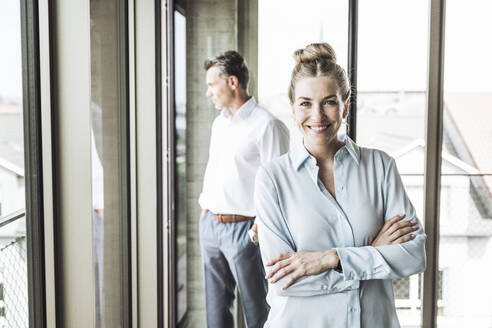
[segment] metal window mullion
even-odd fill
[[[130,185],[131,181],[130,172],[130,124],[129,91],[129,52],[128,1],[116,1],[116,12],[118,28],[117,27],[118,47],[119,73],[118,78],[119,88],[118,92],[120,113],[120,133],[121,137],[120,144],[120,178],[121,182],[120,199],[121,231],[120,230],[121,259],[122,273],[121,271],[122,308],[121,312],[123,316],[121,320],[122,327],[132,327],[132,270],[131,265],[132,261],[131,226],[131,189]]]
[[[44,228],[43,185],[41,122],[40,56],[39,42],[38,1],[32,1],[24,0],[20,2],[21,14],[23,90],[24,146],[25,173],[26,217],[28,292],[28,301],[29,327],[46,327],[46,304]]]
[[[156,154],[156,225],[157,275],[157,328],[164,328],[164,292],[165,288],[164,281],[164,217],[163,194],[163,166],[164,162],[163,143],[163,105],[162,71],[163,64],[162,61],[162,19],[161,14],[162,2],[168,0],[159,0],[154,2],[155,32],[155,99],[156,103],[155,110],[155,124],[156,138],[155,142]]]
[[[165,218],[166,222],[164,234],[166,247],[163,255],[166,269],[165,281],[166,303],[166,317],[165,319],[166,327],[177,327],[177,290],[176,286],[177,268],[178,263],[177,258],[177,185],[176,156],[176,147],[177,145],[175,119],[176,115],[175,96],[175,70],[174,51],[175,47],[174,32],[174,20],[175,2],[172,0],[161,0],[166,2],[165,16],[161,23],[162,30],[166,32],[165,37],[165,41],[161,44],[164,48],[161,53],[166,55],[161,57],[163,70],[162,75],[166,83],[162,86],[162,91],[166,96],[166,101],[162,103],[166,108],[162,124],[165,139],[162,150],[167,156],[166,160],[163,160],[163,165],[166,165],[166,176],[163,176],[162,182],[166,187],[165,197],[160,200],[162,201],[167,200]]]
[[[430,0],[428,69],[427,104],[426,139],[425,179],[424,186],[424,209],[425,229],[427,236],[426,252],[427,256],[427,267],[424,274],[423,291],[423,297],[422,326],[426,328],[436,327],[437,305],[437,297],[439,242],[439,221],[441,166],[441,159],[443,124],[443,86],[444,52],[444,30],[445,0]]]
[[[156,130],[156,109],[157,105],[156,92],[160,92],[156,86],[156,39],[156,1],[152,0],[133,1],[134,37],[134,87],[135,115],[134,119],[135,127],[135,176],[136,188],[135,192],[136,214],[136,269],[136,285],[138,308],[138,327],[158,327],[158,313],[161,309],[158,306],[157,284],[159,271],[158,266],[157,223],[157,203],[158,198],[154,196],[157,192],[158,177],[156,167],[157,163]]]
[[[131,290],[131,327],[138,327],[139,314],[138,311],[138,259],[137,206],[137,187],[136,172],[137,168],[136,155],[136,120],[135,97],[135,10],[134,12],[135,5],[133,0],[130,0],[127,7],[128,33],[128,89],[128,126],[129,176],[129,183],[128,190],[130,202],[130,238],[130,252],[131,270],[130,274]]]
[[[357,119],[357,65],[358,43],[358,0],[349,0],[348,31],[348,64],[347,69],[352,91],[350,99],[348,123],[349,127],[348,136],[354,141],[356,141]]]

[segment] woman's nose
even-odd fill
[[[311,112],[312,118],[321,119],[325,116],[322,107],[319,105],[315,104],[312,108],[312,114]]]

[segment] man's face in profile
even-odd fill
[[[206,78],[207,88],[206,96],[210,98],[214,104],[217,109],[221,109],[228,108],[231,103],[232,103],[234,95],[233,96],[233,91],[229,83],[228,79],[221,76],[221,72],[219,68],[214,66],[207,70],[206,74]]]

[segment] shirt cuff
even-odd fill
[[[354,247],[336,248],[340,263],[342,268],[342,272],[340,272],[343,276],[344,280],[362,280],[377,279],[376,277],[380,274],[385,271],[385,263],[383,258],[375,248],[371,246],[366,246],[362,247]]]

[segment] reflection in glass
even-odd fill
[[[126,141],[125,111],[126,107],[120,86],[124,83],[125,75],[124,67],[121,63],[124,57],[121,52],[123,40],[119,28],[121,9],[118,1],[90,0],[91,108],[87,108],[91,113],[91,155],[93,210],[92,218],[93,226],[93,251],[94,267],[95,327],[124,327],[128,314],[125,306],[128,295],[125,289],[125,275],[128,268],[123,266],[126,261],[123,257],[126,247],[124,236],[126,235],[125,227],[127,199],[125,193]]]
[[[176,169],[177,193],[176,197],[177,207],[177,281],[177,322],[180,323],[186,313],[187,305],[187,289],[186,284],[187,280],[186,249],[186,224],[187,212],[186,201],[187,197],[186,178],[186,18],[176,10],[174,16],[174,30],[175,52],[174,56],[175,60],[175,106],[176,110],[175,114],[176,142]]]
[[[488,16],[492,6],[491,2],[474,0],[465,3],[450,1],[446,4],[446,26],[444,80],[444,107],[440,217],[439,267],[444,273],[442,284],[442,302],[438,308],[437,327],[492,327],[492,309],[490,299],[492,288],[488,278],[492,276],[492,157],[490,151],[492,132],[490,121],[492,106],[492,85],[489,80],[492,73],[492,47],[489,42],[475,40],[486,40],[492,27],[492,22]]]
[[[408,195],[414,206],[418,217],[423,220],[424,179],[426,102],[426,83],[428,27],[428,1],[397,2],[389,0],[379,0],[369,2],[363,1],[359,2],[358,68],[357,121],[357,143],[362,146],[380,149],[394,157]],[[410,277],[396,280],[393,283],[398,318],[402,327],[421,327],[421,286],[418,274]]]
[[[26,242],[24,157],[22,87],[21,13],[19,0],[2,0],[0,4],[0,136],[0,327],[28,327],[27,257]]]

